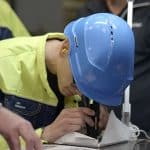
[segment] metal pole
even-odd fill
[[[131,111],[130,96],[130,86],[128,86],[125,91],[124,96],[124,101],[122,113],[122,120],[125,124],[129,126],[130,121],[131,117]],[[127,22],[132,29],[133,19],[133,0],[129,0],[127,1],[128,3],[128,9],[127,18]]]

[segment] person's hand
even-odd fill
[[[104,130],[106,127],[108,120],[109,116],[109,112],[107,106],[101,105],[99,106],[100,112],[99,119],[99,123],[98,123],[100,130]]]
[[[33,129],[31,124],[29,122],[10,111],[2,107],[0,109],[0,132],[6,140],[11,150],[21,150],[21,147],[19,137],[20,135],[23,138],[26,144],[26,150],[42,150],[42,147],[40,139],[36,134]]]
[[[67,108],[62,110],[62,111],[52,124],[44,128],[43,133],[41,138],[51,143],[55,142],[57,139],[66,134],[72,132],[76,131],[80,131],[81,129],[85,127],[86,123],[87,124],[90,126],[94,126],[94,123],[90,116],[93,116],[95,114],[94,111],[88,108],[83,108],[79,107],[81,108]]]

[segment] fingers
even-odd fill
[[[71,124],[67,129],[66,133],[77,131],[80,131],[82,128],[82,126],[78,124]]]
[[[88,108],[83,108],[79,107],[81,108],[69,108],[63,109],[63,112],[62,110],[61,114],[64,118],[65,116],[72,117],[79,117],[84,118],[86,116],[94,116],[95,114],[96,113],[92,110]]]
[[[94,126],[94,123],[92,119],[90,118],[92,117],[82,116],[80,114],[80,117],[76,117],[75,119],[75,117],[70,119],[70,124],[75,125],[79,125],[80,127],[81,128],[86,126],[86,124],[87,124],[92,127]]]
[[[99,123],[99,128],[102,129],[102,130],[106,128],[107,122],[108,122],[109,114],[108,110],[106,106],[100,105],[100,110]]]
[[[88,124],[90,126],[94,126],[94,123],[91,117],[92,116],[95,114],[94,111],[88,108],[67,108],[69,109],[65,109],[61,112],[62,118],[63,120],[63,118],[67,118],[73,121],[71,122],[75,124],[76,123],[81,125],[79,126],[83,125],[81,126],[85,126],[85,124]]]
[[[94,122],[91,117],[85,117],[84,119],[86,123],[87,124],[91,127],[95,126],[94,125]]]
[[[107,122],[107,118],[105,117],[101,117],[101,118],[99,122],[99,128],[102,129],[102,130],[106,128]]]
[[[1,111],[0,119],[4,121],[0,121],[0,129],[1,133],[5,138],[11,150],[21,150],[19,137],[21,136],[25,141],[26,143],[26,150],[41,150],[40,139],[37,137],[31,124],[27,121],[14,113],[13,113],[6,109],[2,108]]]
[[[41,139],[40,141],[38,137],[34,142],[34,150],[42,150],[42,146]]]
[[[66,118],[63,120],[66,124],[66,127],[65,125],[64,129],[66,133],[69,132],[74,131],[78,131],[83,127],[85,126],[85,123],[82,119],[78,118]]]
[[[90,126],[94,126],[94,123],[92,119],[91,118],[92,115],[94,115],[94,112],[88,108],[65,108],[67,109],[63,109],[59,115],[52,124],[44,128],[44,131],[42,135],[42,138],[45,139],[50,142],[54,142],[56,140],[60,137],[68,133],[77,131],[81,131],[81,129],[85,129],[86,124],[88,124]]]
[[[67,112],[67,111],[71,113],[72,112],[73,113],[77,112],[80,113],[84,113],[85,115],[94,116],[95,114],[95,113],[92,109],[85,107],[81,107],[77,108],[67,108],[62,111],[66,112]]]
[[[10,150],[21,150],[20,139],[19,141],[19,136],[17,135],[18,136],[14,136],[11,140],[12,145],[12,149]]]
[[[5,137],[4,135],[4,137],[6,140],[10,149],[11,150],[21,150],[20,142],[19,137],[19,135],[18,135],[14,133],[14,134],[8,136],[10,137]]]
[[[82,112],[86,114],[86,115],[93,116],[95,115],[95,113],[92,109],[84,107],[80,107],[82,108],[79,108]]]
[[[30,123],[29,122],[25,122],[19,130],[19,132],[22,137],[26,143],[26,150],[42,150],[42,148],[40,140],[35,133]]]
[[[42,150],[41,142],[38,138],[33,136],[32,139],[24,139],[26,142],[26,150]]]

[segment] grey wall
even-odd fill
[[[64,26],[63,19],[63,15],[62,0],[15,0],[15,9],[17,13],[24,23],[30,32],[37,34],[39,33],[50,32],[63,31],[63,24]]]

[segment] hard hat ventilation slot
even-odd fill
[[[110,35],[111,45],[113,48],[114,42],[114,34],[112,25],[110,25]]]
[[[76,35],[74,38],[76,48],[77,46],[78,48],[78,43]]]
[[[111,41],[114,42],[114,37],[113,32],[113,28],[114,27],[110,26],[110,31],[111,37]]]

